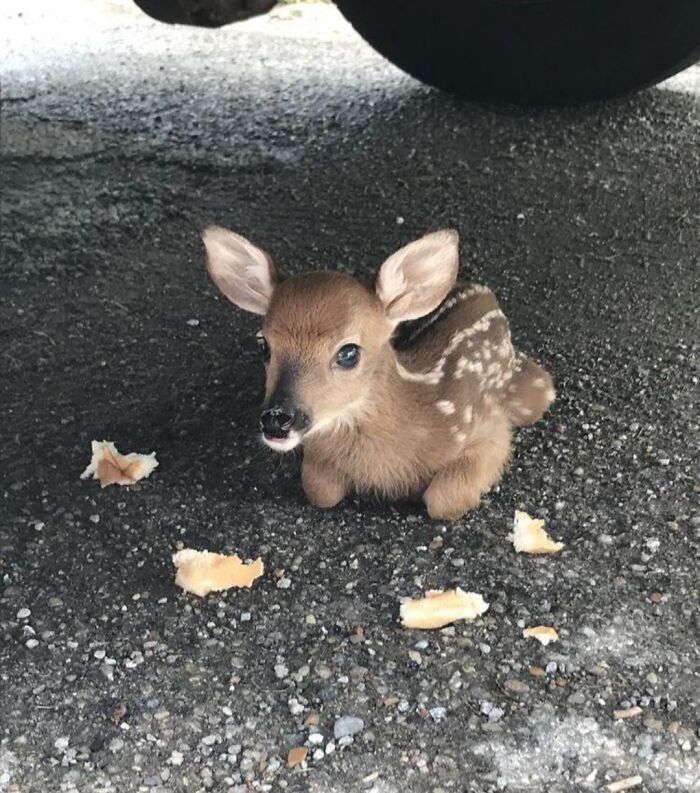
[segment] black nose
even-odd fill
[[[285,409],[278,407],[273,407],[263,411],[261,415],[260,428],[265,435],[272,438],[286,438],[294,423],[295,416]]]

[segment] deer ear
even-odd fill
[[[458,232],[454,230],[441,230],[427,235],[405,246],[388,258],[379,270],[376,286],[377,295],[384,306],[387,317],[396,323],[421,317],[433,310],[443,301],[456,281],[458,269]]]
[[[217,226],[206,228],[202,235],[206,251],[207,265],[211,278],[227,298],[242,309],[258,314],[264,315],[267,311],[274,289],[279,279],[279,273],[267,254],[240,235]]]

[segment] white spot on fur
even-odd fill
[[[400,376],[404,379],[409,381],[418,382],[434,385],[438,384],[442,380],[446,358],[441,358],[433,369],[423,372],[412,372],[406,369],[400,362],[396,361],[397,370]]]
[[[510,338],[510,334],[508,334],[500,343],[496,348],[498,355],[503,358],[511,358],[513,351],[512,344]]]
[[[454,439],[460,443],[462,443],[466,442],[467,436],[465,433],[460,431],[456,435]]]
[[[444,370],[447,359],[463,341],[481,332],[487,331],[493,320],[505,317],[500,309],[494,309],[487,312],[470,326],[454,333],[442,356],[432,369],[425,372],[410,372],[397,361],[397,369],[400,376],[404,379],[416,382],[423,382],[429,384],[436,384],[440,382],[444,374]],[[468,370],[479,374],[484,370],[480,362],[475,362],[464,367]]]
[[[484,371],[484,367],[480,361],[476,360],[477,361],[467,361],[464,367],[466,371],[479,375],[483,375]]]
[[[546,382],[544,378],[536,378],[533,382],[534,387],[543,388],[546,386]]]
[[[455,406],[453,402],[449,400],[440,400],[436,402],[436,406],[439,411],[445,415],[450,415],[454,414],[456,410]]]
[[[417,327],[407,340],[409,344],[419,335],[432,325],[459,302],[462,302],[471,297],[478,294],[482,294],[491,292],[488,288],[480,285],[475,285],[463,290],[444,301],[427,321]]]
[[[466,424],[470,424],[473,419],[473,405],[467,405],[464,409],[463,415],[463,419]]]
[[[556,393],[554,389],[550,387],[546,390],[545,394],[546,398],[550,404],[554,401],[556,397]]]

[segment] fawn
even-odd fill
[[[285,453],[303,442],[302,486],[310,502],[319,507],[333,507],[352,491],[394,498],[421,494],[431,518],[456,520],[477,505],[482,494],[498,481],[510,458],[513,427],[533,424],[545,413],[555,397],[552,378],[541,366],[513,348],[508,324],[491,290],[479,285],[455,285],[458,271],[458,232],[439,230],[407,245],[388,258],[379,270],[374,290],[344,273],[321,271],[283,277],[266,253],[239,235],[219,227],[209,227],[203,234],[209,273],[223,294],[240,308],[265,316],[258,339],[265,358],[266,388],[260,426],[263,441],[274,450]]]

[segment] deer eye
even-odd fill
[[[350,369],[355,367],[359,361],[360,355],[360,349],[358,345],[352,344],[345,344],[338,352],[336,358],[337,365],[345,369]]]
[[[260,332],[256,337],[257,344],[264,361],[267,362],[270,360],[270,348],[268,343],[264,336]]]

